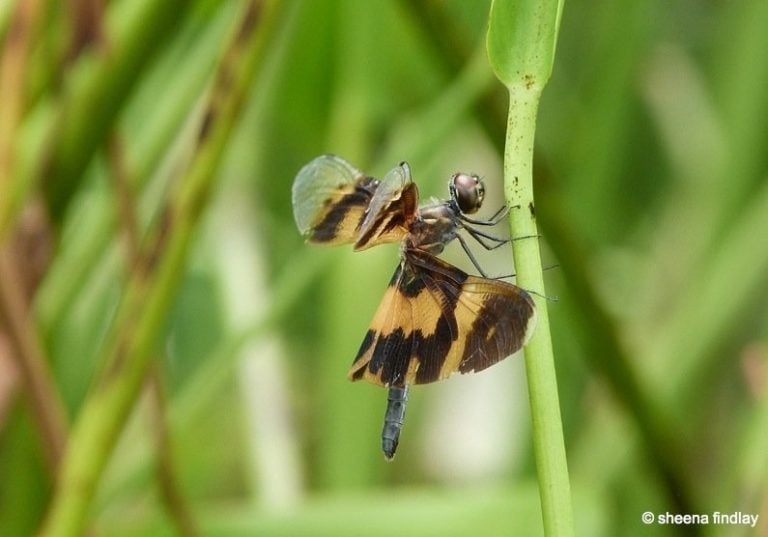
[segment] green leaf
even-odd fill
[[[529,89],[535,87],[541,90],[549,78],[552,70],[558,30],[563,4],[562,0],[533,1],[511,0],[493,0],[491,5],[489,27],[487,35],[487,49],[490,63],[497,77],[508,87],[522,85]]]

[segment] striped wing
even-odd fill
[[[485,369],[509,356],[526,344],[535,326],[535,306],[530,296],[522,289],[506,282],[471,276],[426,252],[408,248],[389,285],[349,373],[350,380],[364,379],[382,386],[399,386],[428,383],[443,379],[455,372],[466,373]]]
[[[292,190],[292,201],[295,221],[300,232],[311,242],[329,244],[353,243],[357,240],[358,230],[370,202],[380,182],[367,176],[346,161],[333,155],[324,155],[315,159],[303,167],[296,176]]]
[[[402,240],[408,232],[411,224],[416,217],[418,206],[418,191],[416,185],[412,182],[410,168],[407,163],[401,162],[383,178],[372,199],[360,228],[359,236],[355,246],[355,250],[363,250],[375,245],[387,242],[396,242]]]
[[[327,244],[355,243],[355,249],[364,249],[376,244],[399,241],[404,237],[416,214],[418,201],[416,186],[411,181],[407,166],[400,166],[389,172],[382,182],[367,176],[348,162],[334,155],[324,155],[315,159],[302,168],[295,178],[292,191],[292,201],[295,221],[299,230],[309,242]]]

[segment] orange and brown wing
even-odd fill
[[[365,213],[380,183],[375,179],[367,176],[346,161],[333,155],[324,155],[315,159],[302,168],[295,178],[292,190],[292,201],[295,221],[300,232],[311,242],[327,244],[353,243],[357,240],[359,228],[365,217]]]
[[[381,181],[372,199],[360,226],[358,239],[355,244],[355,250],[362,250],[378,244],[401,241],[407,234],[418,213],[418,190],[416,185],[412,182],[410,168],[407,163],[403,162],[389,171]]]
[[[382,182],[367,176],[348,162],[334,155],[324,155],[315,159],[302,168],[295,178],[292,191],[292,200],[295,220],[299,230],[309,242],[327,244],[355,243],[355,249],[364,249],[376,244],[399,241],[404,237],[411,222],[415,217],[418,203],[418,195],[415,184],[410,181],[410,174],[399,173],[400,166],[389,172]]]
[[[428,383],[443,379],[455,372],[465,373],[483,370],[519,350],[528,340],[535,326],[535,307],[530,295],[520,288],[505,282],[471,276],[424,251],[409,248],[389,285],[349,373],[350,380],[364,379],[382,386],[399,386]]]

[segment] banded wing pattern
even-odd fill
[[[402,162],[384,176],[371,201],[369,208],[360,228],[360,233],[354,250],[362,250],[381,243],[401,241],[410,231],[411,225],[417,216],[418,208],[418,190],[416,184],[412,182],[410,168],[407,163]]]
[[[323,155],[311,161],[300,170],[294,182],[292,192],[293,211],[298,229],[310,242],[328,244],[338,244],[356,242],[358,230],[379,183],[373,177],[368,177],[345,160],[333,155]]]
[[[516,286],[505,282],[471,276],[422,250],[407,248],[382,300],[349,373],[350,380],[364,379],[382,386],[403,386],[428,383],[443,379],[455,372],[465,373],[482,370],[504,359],[526,344],[535,326],[536,317],[534,304],[528,293]]]
[[[481,275],[486,275],[458,232],[463,230],[488,251],[509,242],[485,232],[474,226],[493,226],[506,214],[503,208],[488,220],[478,220],[468,216],[480,210],[484,196],[483,181],[476,175],[457,173],[449,181],[450,199],[432,201],[420,208],[418,190],[412,181],[410,167],[404,161],[387,173],[381,181],[369,177],[341,158],[326,154],[315,159],[300,170],[294,182],[292,196],[295,219],[300,232],[311,242],[326,244],[352,243],[356,251],[387,242],[401,241],[401,259],[349,372],[350,380],[362,379],[390,388],[382,433],[382,450],[388,460],[394,458],[403,424],[410,385],[435,382],[453,374],[484,370],[520,349],[528,342],[536,323],[535,306],[529,294],[515,285],[485,277],[471,276],[434,256],[456,238]]]
[[[401,164],[389,172],[382,181],[367,176],[348,162],[334,155],[323,155],[313,160],[300,170],[293,184],[292,199],[295,220],[299,230],[309,242],[327,244],[355,243],[355,250],[362,250],[381,243],[397,242],[403,239],[416,216],[418,205],[418,189],[411,179],[408,164]]]

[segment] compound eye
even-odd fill
[[[478,176],[461,173],[458,173],[452,176],[450,190],[462,213],[469,214],[475,213],[481,207],[484,196],[484,187],[482,182]]]

